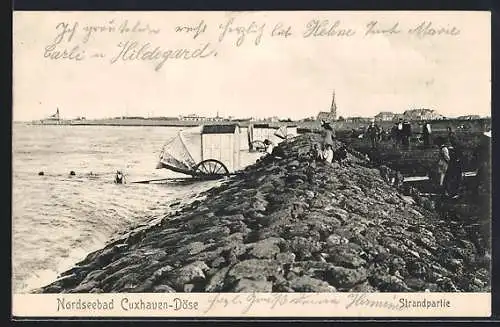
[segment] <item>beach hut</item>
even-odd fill
[[[235,124],[229,125],[206,125],[185,129],[177,133],[177,135],[168,140],[161,151],[160,158],[157,168],[165,168],[175,172],[195,176],[216,177],[233,173],[240,168],[240,131],[239,126]]]
[[[279,128],[278,126],[271,126],[268,124],[254,124],[253,127],[253,142],[262,142],[266,139],[268,139],[274,143],[276,144],[280,143],[283,139],[275,135]]]
[[[248,125],[250,126],[240,126],[240,150],[242,151],[247,150],[247,152],[250,148],[251,144],[253,141],[253,125]]]
[[[288,125],[286,129],[287,136],[288,138],[297,136],[298,134],[298,126],[296,125]]]
[[[227,167],[230,172],[234,172],[240,168],[240,153],[241,143],[240,138],[241,134],[239,125],[235,124],[231,124],[227,125],[204,125],[201,132],[202,138],[202,158],[207,158],[219,160],[221,162]]]

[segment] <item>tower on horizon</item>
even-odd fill
[[[333,117],[335,117],[332,119],[336,119],[337,109],[337,107],[335,97],[335,90],[333,90],[332,99],[332,101],[330,111]]]
[[[337,108],[335,96],[335,90],[333,90],[332,99],[330,110],[331,111],[322,111],[318,113],[317,120],[320,121],[335,121],[337,116]]]

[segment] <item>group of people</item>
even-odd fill
[[[347,150],[345,146],[341,146],[335,150],[334,142],[335,136],[335,132],[330,123],[323,121],[321,122],[322,132],[322,140],[321,144],[314,144],[311,149],[311,157],[317,161],[321,161],[329,163],[338,162],[336,163],[342,164],[347,158]]]
[[[448,127],[448,131],[447,136],[438,137],[432,142],[432,132],[430,123],[426,122],[422,125],[422,133],[423,143],[425,147],[429,147],[434,143],[439,149],[439,156],[436,169],[436,181],[443,195],[453,198],[458,197],[463,178],[464,164],[464,156],[462,147],[458,141],[451,127]],[[313,160],[331,163],[336,162],[342,163],[347,157],[347,150],[345,145],[335,149],[335,132],[329,122],[321,121],[322,137],[322,142],[318,144],[313,144],[310,151],[309,155]],[[398,144],[408,147],[410,144],[409,140],[412,132],[410,123],[405,121],[401,121],[394,125],[391,131],[391,138]],[[487,164],[489,160],[486,155],[488,146],[482,146],[478,151],[477,157],[478,167],[478,175],[482,176],[487,174]],[[376,148],[381,139],[383,132],[373,121],[365,133],[370,139],[372,147]],[[276,150],[277,149],[271,141],[265,139],[266,152],[273,157],[277,155]],[[491,132],[483,134],[491,139]]]
[[[404,148],[410,148],[410,139],[412,135],[412,126],[410,122],[401,120],[399,122],[394,124],[391,130],[389,136],[384,129],[378,126],[375,122],[371,122],[369,126],[366,131],[366,134],[370,140],[372,148],[377,148],[378,143],[388,138],[392,140],[394,147],[399,148],[400,145]],[[431,123],[425,122],[422,126],[422,135],[423,143],[426,148],[432,145],[432,141],[431,132]]]
[[[448,127],[448,133],[447,138],[441,137],[436,138],[435,142],[439,149],[439,157],[437,165],[439,177],[438,182],[444,195],[454,198],[458,197],[463,178],[464,164],[464,155],[462,147],[458,141],[451,127]],[[491,181],[491,144],[491,131],[483,132],[481,141],[474,154],[477,169],[476,184],[479,193],[481,188],[485,188],[488,194],[490,190],[489,185]]]
[[[412,128],[411,123],[407,121],[399,120],[399,122],[395,124],[394,125],[391,130],[391,138],[395,147],[399,147],[399,145],[401,145],[405,148],[409,148],[410,146],[410,138],[412,135]]]

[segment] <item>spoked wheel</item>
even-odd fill
[[[229,172],[226,166],[221,162],[217,160],[213,159],[208,159],[200,162],[194,168],[194,172],[195,176],[198,176],[207,178],[216,178],[229,175]]]
[[[263,141],[257,140],[252,142],[252,148],[256,151],[261,152],[265,151],[266,147]]]

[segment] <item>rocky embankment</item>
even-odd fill
[[[281,145],[286,155],[282,160],[264,160],[244,170],[244,174],[232,178],[221,186],[208,191],[205,198],[175,210],[154,226],[132,232],[126,236],[89,255],[72,269],[62,274],[60,279],[37,291],[46,293],[73,292],[309,292],[448,291],[489,291],[489,262],[481,256],[466,232],[442,219],[436,212],[400,192],[385,182],[378,169],[369,168],[363,158],[349,153],[350,163],[343,166],[311,162],[306,155],[315,136],[304,135],[290,143]]]

